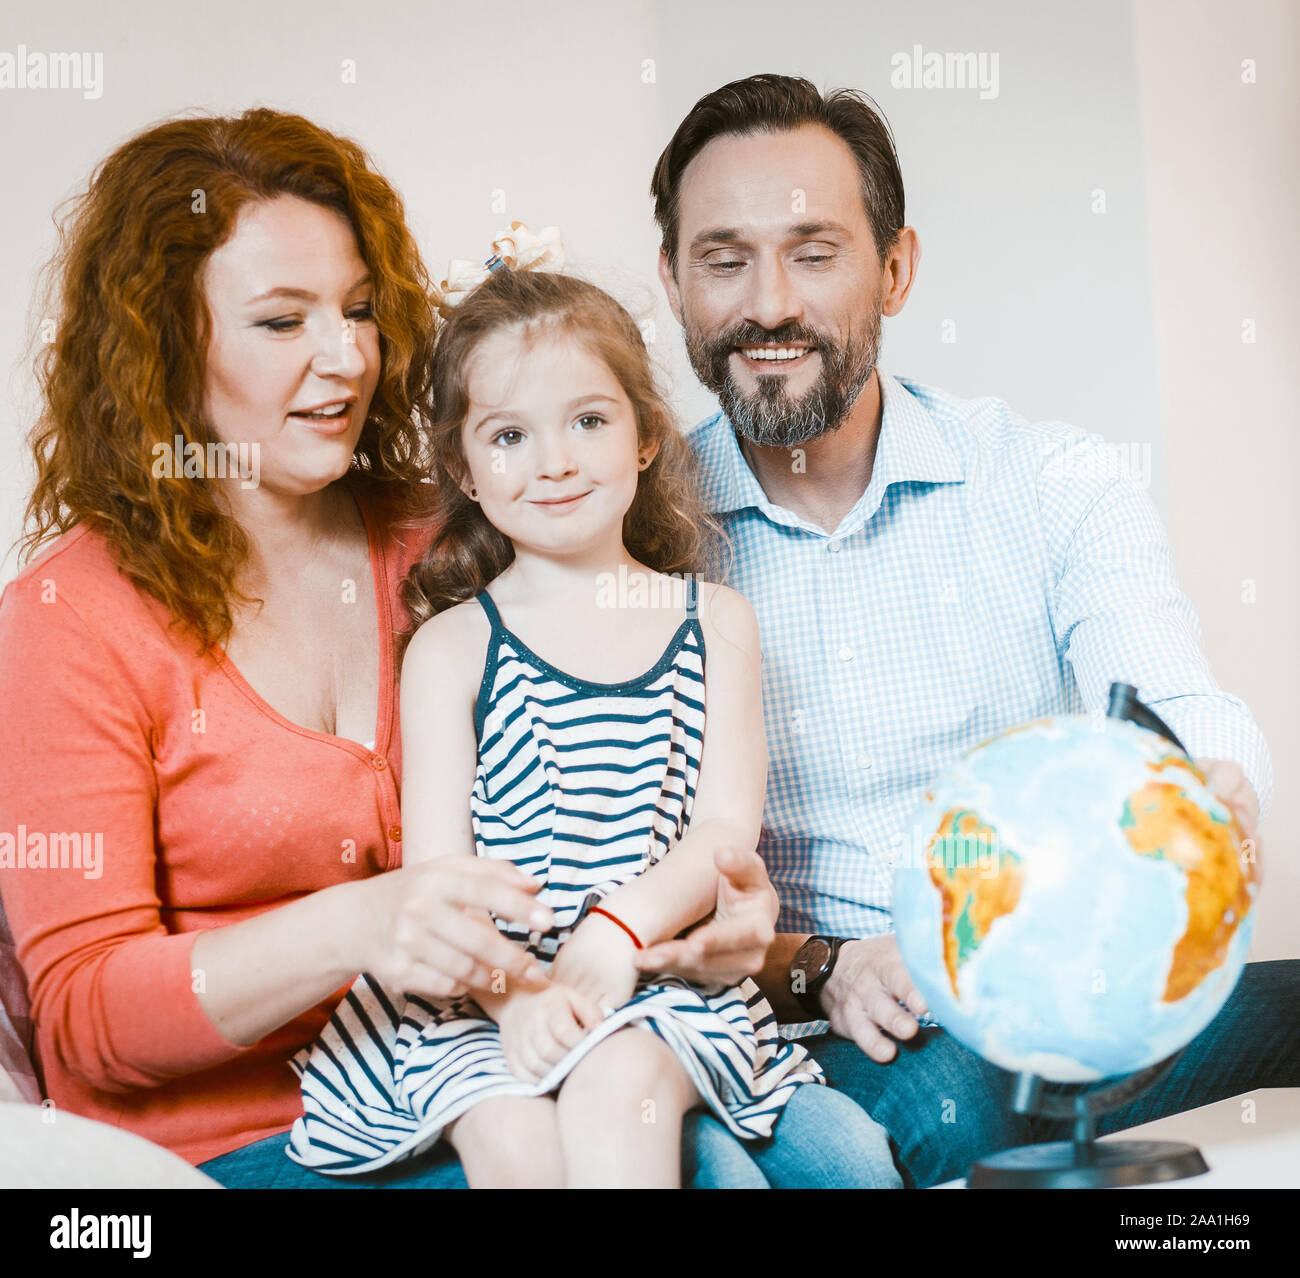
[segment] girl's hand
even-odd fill
[[[356,970],[370,973],[391,993],[413,993],[431,997],[456,997],[473,988],[492,988],[495,971],[524,987],[535,989],[545,984],[545,971],[526,949],[503,936],[483,910],[523,927],[544,931],[553,925],[553,913],[531,897],[540,884],[508,863],[465,855],[447,855],[327,890],[352,892],[354,898],[349,916],[358,919],[352,956]]]
[[[551,984],[540,990],[518,993],[499,1009],[498,1023],[503,1051],[512,1074],[521,1081],[536,1083],[595,1027],[603,1019],[599,1011],[584,995],[567,986]]]
[[[631,999],[639,974],[632,958],[637,952],[631,939],[613,922],[598,914],[592,914],[579,925],[561,948],[550,969],[550,978],[579,992],[605,1013],[615,1010]]]

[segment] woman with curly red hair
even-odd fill
[[[422,429],[435,319],[427,278],[397,195],[357,147],[296,116],[259,108],[236,118],[175,119],[132,138],[99,167],[65,231],[55,270],[59,331],[40,362],[45,411],[31,438],[38,468],[24,549],[37,556],[5,591],[0,612],[0,828],[24,834],[0,865],[3,898],[30,989],[45,1091],[57,1106],[142,1134],[231,1183],[291,1183],[305,1176],[279,1151],[300,1106],[289,1056],[313,1040],[358,972],[445,997],[492,968],[535,980],[533,959],[465,910],[481,906],[528,927],[551,923],[518,870],[490,862],[402,866],[394,638],[408,627],[398,586],[434,531],[401,531],[420,478]],[[443,1153],[393,1183],[464,1184],[454,1159]],[[255,466],[206,474],[224,448]]]

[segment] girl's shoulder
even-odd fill
[[[707,617],[715,624],[732,620],[742,621],[755,617],[753,607],[745,596],[735,589],[719,583],[697,581],[698,609],[702,621]]]
[[[732,588],[718,583],[698,582],[698,614],[705,641],[706,647],[722,644],[757,653],[759,648],[759,629],[756,615],[752,606],[744,595]]]
[[[412,662],[419,667],[437,667],[448,673],[461,673],[476,680],[482,674],[482,664],[492,627],[483,608],[477,599],[470,599],[437,613],[419,627],[411,639],[405,653],[403,669]]]

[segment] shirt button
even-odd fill
[[[839,648],[838,652],[838,656],[841,661],[847,662],[852,660],[855,655],[854,650],[850,647],[846,645]]]
[[[371,759],[371,765],[377,771],[384,771],[388,766],[388,761],[382,756],[374,755]]]
[[[856,756],[856,763],[857,767],[863,770],[867,770],[871,768],[872,764],[872,759],[867,754],[863,753]]]
[[[397,843],[401,842],[402,838],[402,829],[400,825],[394,825],[389,827],[388,834],[390,841]]]
[[[842,545],[841,541],[837,540],[833,540],[828,543],[827,550],[831,553],[836,553],[840,552]]]

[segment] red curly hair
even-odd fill
[[[152,473],[153,446],[181,437],[204,446],[213,441],[202,414],[210,323],[201,276],[208,256],[229,237],[245,204],[290,194],[346,216],[373,280],[373,311],[380,337],[381,373],[349,477],[398,519],[408,511],[422,473],[429,372],[436,322],[428,277],[397,194],[356,143],[328,132],[298,115],[258,108],[236,117],[182,118],[164,122],[127,141],[99,165],[60,229],[59,250],[48,266],[52,315],[58,316],[57,336],[35,361],[44,408],[29,437],[38,472],[20,541],[26,561],[49,539],[81,523],[102,532],[123,574],[166,606],[206,650],[230,637],[235,574],[250,550],[245,532],[224,507],[214,480],[158,479]]]

